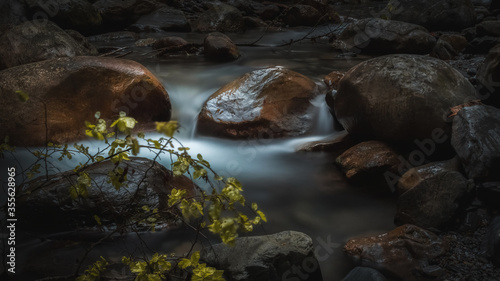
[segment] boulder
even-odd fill
[[[10,68],[0,72],[0,105],[3,109],[0,113],[0,119],[3,129],[0,133],[1,140],[8,135],[13,146],[26,145],[30,146],[43,145],[48,141],[56,143],[62,143],[76,140],[85,136],[85,121],[93,122],[95,112],[100,110],[101,118],[113,121],[121,110],[139,121],[139,125],[153,121],[169,121],[171,108],[168,95],[161,83],[152,73],[139,63],[129,60],[100,57],[76,57],[49,60]],[[30,97],[26,102],[22,102],[16,93],[19,89],[24,92]]]
[[[362,142],[352,147],[336,158],[336,163],[344,173],[347,179],[358,181],[366,181],[373,182],[373,180],[383,180],[383,174],[387,171],[396,172],[401,161],[400,161],[398,153],[386,143],[379,141],[365,141],[367,142]]]
[[[320,94],[320,89],[312,80],[300,74],[281,67],[273,67],[269,68],[256,70],[246,74],[219,89],[206,101],[198,117],[197,131],[202,134],[233,138],[273,138],[302,135],[310,130],[313,125],[314,108],[310,101]]]
[[[489,203],[493,206],[499,206],[500,204],[500,182],[484,182],[486,183],[481,183],[477,188],[477,196],[480,200],[484,202]]]
[[[229,37],[222,33],[218,32],[214,32],[207,35],[204,39],[204,52],[206,57],[213,60],[222,61],[227,61],[236,60],[240,56],[238,48]]]
[[[493,36],[500,37],[500,20],[487,20],[489,21],[484,21],[476,25],[476,30],[477,36]]]
[[[191,31],[191,26],[184,13],[180,10],[174,9],[170,7],[163,7],[149,14],[141,16],[129,29],[144,31],[172,31],[187,32]]]
[[[297,26],[314,26],[318,24],[322,18],[322,14],[315,8],[311,6],[307,5],[294,5],[287,9],[283,16],[283,22],[287,25],[292,27]]]
[[[400,53],[419,54],[426,54],[430,52],[436,43],[436,39],[424,28],[418,25],[391,20],[386,20],[378,18],[367,18],[352,23],[347,26],[333,43],[333,48],[344,51],[351,52],[361,52],[380,54]]]
[[[500,106],[500,43],[490,50],[486,58],[483,62],[479,67],[477,73],[476,78],[480,86],[479,91],[481,100],[486,103],[494,105],[498,107]]]
[[[337,71],[333,71],[325,76],[323,80],[323,81],[329,90],[338,90],[339,83],[341,79],[345,74],[344,72]],[[334,109],[333,108],[333,104],[328,104],[330,108]],[[327,104],[328,102],[328,97],[327,99]],[[333,99],[330,101],[333,102]]]
[[[101,15],[94,6],[85,0],[27,0],[28,6],[32,14],[42,13],[47,16],[50,20],[67,29],[73,29],[86,34],[94,32],[101,26],[102,22]]]
[[[456,170],[456,164],[446,163],[432,163],[411,169],[402,176],[398,183],[399,190],[407,190],[399,196],[397,203],[397,210],[395,221],[398,224],[413,224],[425,228],[444,228],[453,223],[453,219],[462,203],[465,196],[469,190],[469,184],[462,174]]]
[[[223,270],[227,280],[242,281],[260,280],[261,281],[270,281],[289,280],[289,278],[293,278],[302,280],[319,281],[323,280],[319,266],[319,263],[314,254],[313,242],[311,238],[303,233],[292,231],[286,231],[278,233],[264,236],[260,236],[237,238],[233,247],[223,244],[216,244],[204,250],[201,254],[201,259],[210,266]]]
[[[350,69],[340,81],[338,91],[334,98],[334,107],[336,116],[344,128],[351,134],[391,141],[413,141],[418,138],[423,139],[430,138],[433,131],[437,129],[449,131],[448,116],[451,107],[475,99],[475,89],[465,77],[447,63],[434,58],[415,55],[401,55],[384,56],[368,60],[357,65]]]
[[[87,38],[77,31],[75,30],[68,30],[70,29],[64,31],[69,35],[77,42],[89,51],[90,54],[97,54],[98,52],[95,46],[92,45]]]
[[[374,268],[389,276],[393,276],[406,281],[413,281],[426,280],[426,273],[431,268],[428,261],[443,254],[447,251],[448,245],[434,233],[413,225],[403,225],[387,233],[377,236],[349,240],[343,249],[349,257],[357,264],[362,266]]]
[[[453,130],[451,143],[462,163],[468,177],[472,179],[492,179],[496,180],[500,178],[498,171],[500,170],[500,109],[491,106],[479,105],[462,108],[454,118],[453,123]]]
[[[492,261],[495,265],[500,266],[500,215],[491,220],[491,221],[482,243],[481,246],[481,253]]]
[[[20,197],[16,202],[18,215],[23,217],[23,226],[28,228],[57,229],[72,229],[76,226],[88,226],[97,225],[93,215],[99,215],[102,224],[119,224],[134,217],[145,215],[142,206],[149,206],[151,210],[157,207],[161,216],[166,216],[165,212],[169,209],[168,204],[168,196],[173,188],[187,190],[188,195],[196,195],[195,184],[185,176],[174,177],[172,172],[153,160],[133,156],[130,161],[124,161],[117,166],[109,160],[92,164],[84,170],[92,180],[92,186],[87,188],[88,194],[87,198],[81,197],[72,199],[70,189],[77,182],[78,174],[72,171],[55,174],[47,177],[41,176],[28,182],[20,187],[18,192]],[[108,173],[118,168],[123,168],[126,172],[126,185],[117,190],[109,181]]]
[[[386,7],[382,13],[392,20],[407,22],[423,26],[431,31],[442,30],[447,30],[460,31],[465,28],[474,26],[475,22],[475,18],[474,7],[469,0],[390,0]]]
[[[383,274],[372,268],[358,266],[351,270],[349,273],[342,281],[387,281],[387,280]]]
[[[167,36],[169,37],[164,37],[156,40],[152,45],[153,49],[170,48],[181,48],[189,44],[186,40],[180,37],[174,36]]]
[[[69,57],[89,55],[93,55],[97,54],[95,50],[89,49],[73,39],[70,35],[53,23],[49,21],[42,23],[35,21],[30,21],[14,27],[5,32],[0,38],[0,69],[3,69],[24,64],[60,57]]]
[[[244,30],[244,21],[242,13],[236,8],[222,3],[206,3],[210,8],[200,15],[195,30],[201,32],[240,32]]]

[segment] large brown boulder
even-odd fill
[[[435,129],[442,129],[449,131],[448,117],[451,107],[474,99],[475,89],[463,75],[443,61],[430,57],[400,54],[384,56],[372,59],[359,64],[350,69],[340,81],[338,91],[334,98],[334,108],[336,116],[344,128],[351,134],[385,140],[406,141],[429,138]]]
[[[308,132],[313,123],[313,108],[310,101],[320,93],[318,86],[310,79],[296,72],[279,67],[273,67],[254,71],[244,75],[219,89],[205,103],[198,117],[197,131],[203,134],[234,138],[271,138],[300,135]]]
[[[430,52],[436,43],[436,39],[423,27],[418,25],[392,20],[386,20],[378,18],[366,18],[350,24],[344,29],[332,46],[336,49],[344,51],[350,51],[380,54],[400,53],[415,54],[426,54]]]
[[[413,281],[426,280],[431,277],[426,273],[434,266],[429,266],[430,260],[445,253],[447,249],[447,244],[433,233],[413,225],[408,224],[399,227],[387,233],[377,236],[349,240],[343,249],[349,257],[358,265],[374,268],[397,278],[401,280]]]
[[[474,7],[470,0],[390,0],[383,12],[386,17],[395,20],[421,25],[432,31],[441,30],[451,30],[460,31],[465,28],[474,26],[476,18]]]
[[[109,120],[117,117],[119,112],[123,111],[135,118],[141,123],[169,120],[171,107],[168,95],[162,85],[152,73],[139,63],[133,61],[121,59],[97,57],[76,57],[48,60],[11,68],[0,72],[0,123],[2,127],[0,139],[9,136],[12,145],[43,145],[48,141],[59,143],[71,141],[84,137],[85,121],[95,121],[94,113],[100,110],[101,118]],[[20,90],[28,94],[29,98],[26,102],[22,102],[16,92]]]
[[[154,161],[144,158],[134,157],[129,161],[124,161],[117,167],[124,169],[124,185],[118,191],[109,180],[108,173],[117,169],[116,165],[109,160],[96,163],[89,166],[84,170],[92,180],[92,185],[87,188],[88,196],[72,199],[70,189],[77,182],[78,174],[72,171],[55,174],[48,177],[41,176],[22,185],[18,192],[17,210],[25,219],[25,227],[33,228],[40,227],[46,229],[55,228],[59,229],[85,225],[95,225],[94,215],[98,215],[103,224],[119,224],[131,219],[135,216],[145,215],[141,209],[145,205],[151,209],[158,208],[160,214],[168,216],[165,212],[169,209],[167,202],[169,194],[173,188],[187,190],[187,196],[192,196],[196,194],[195,184],[185,176],[174,177],[171,171]]]
[[[53,23],[49,21],[43,22],[29,21],[14,27],[3,34],[0,38],[0,69],[2,69],[38,61],[61,57],[67,57],[91,55],[97,54],[96,50],[91,48],[87,48],[78,42],[63,30]]]

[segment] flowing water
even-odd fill
[[[174,120],[178,120],[182,127],[178,138],[184,145],[191,148],[192,156],[199,152],[210,162],[214,170],[225,176],[235,176],[242,182],[248,202],[257,202],[270,221],[261,229],[257,229],[256,234],[274,233],[287,230],[301,231],[309,235],[314,241],[323,274],[325,280],[341,280],[350,268],[341,248],[348,238],[382,233],[393,228],[393,218],[395,211],[394,197],[388,191],[352,186],[347,183],[334,164],[335,156],[329,153],[299,153],[294,151],[300,144],[338,134],[333,128],[333,121],[324,102],[324,96],[313,101],[317,114],[316,125],[310,134],[301,137],[282,139],[252,139],[236,141],[200,136],[195,133],[197,115],[206,99],[220,87],[249,71],[270,66],[282,66],[303,74],[320,84],[324,76],[334,70],[344,71],[368,57],[350,57],[331,51],[325,38],[314,41],[306,40],[286,47],[272,47],[295,38],[302,38],[311,29],[296,29],[283,32],[269,33],[258,42],[259,46],[239,47],[243,57],[233,62],[225,63],[211,63],[199,56],[164,58],[154,58],[144,54],[144,49],[131,47],[135,52],[126,57],[139,61],[158,77],[168,92],[172,103]],[[31,240],[19,248],[30,256],[42,255],[37,258],[66,260],[65,256],[52,256],[46,252],[48,245],[46,240]],[[144,239],[163,248],[169,248],[186,242],[181,236],[161,233],[147,235]],[[262,30],[231,36],[236,43],[250,43],[260,36]],[[170,34],[183,37],[189,41],[201,42],[201,35],[191,34]],[[119,46],[134,44],[126,41],[113,43]],[[122,241],[124,248],[133,239]],[[79,252],[66,252],[67,256],[75,255]],[[326,31],[326,27],[315,32],[319,34]],[[156,37],[167,34],[152,34]],[[155,239],[162,242],[153,243]]]

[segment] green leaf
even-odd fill
[[[173,138],[174,134],[178,128],[178,122],[176,121],[170,121],[166,122],[156,122],[156,128],[157,132],[162,133],[171,138],[172,136]]]

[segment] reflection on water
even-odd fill
[[[387,191],[370,190],[349,186],[334,165],[334,155],[326,153],[296,153],[295,148],[300,144],[336,134],[333,128],[332,119],[322,97],[312,102],[317,108],[318,116],[315,128],[309,135],[299,138],[279,140],[267,139],[236,141],[197,136],[194,132],[197,115],[206,99],[220,87],[247,72],[269,66],[284,66],[305,75],[319,83],[325,75],[334,70],[344,71],[368,57],[341,58],[329,48],[326,39],[315,42],[305,40],[290,47],[271,47],[294,38],[301,38],[308,31],[299,29],[292,32],[274,33],[264,36],[260,47],[241,47],[242,58],[234,62],[219,64],[208,62],[201,57],[182,57],[166,59],[159,59],[141,55],[144,51],[134,53],[131,57],[145,65],[160,79],[169,93],[173,108],[173,118],[179,121],[182,126],[179,138],[184,145],[191,148],[191,154],[201,153],[212,165],[214,170],[225,176],[235,176],[242,182],[249,202],[257,202],[270,219],[263,229],[258,229],[257,233],[273,233],[286,230],[302,231],[310,235],[318,247],[324,247],[325,243],[337,246],[318,252],[322,255],[321,266],[325,280],[341,280],[348,270],[341,246],[349,237],[386,232],[394,226],[392,220],[395,209],[394,200]],[[173,238],[164,232],[147,236],[151,246],[166,250],[182,243],[181,235]],[[46,242],[30,240],[29,246],[19,246],[33,257],[46,250]],[[130,236],[126,242],[121,242],[94,255],[115,253],[121,255],[120,247],[131,247],[135,240]],[[260,31],[233,36],[235,42],[250,42],[259,36]],[[193,41],[201,41],[202,35],[188,34],[187,39]],[[68,255],[77,255],[69,250]]]

